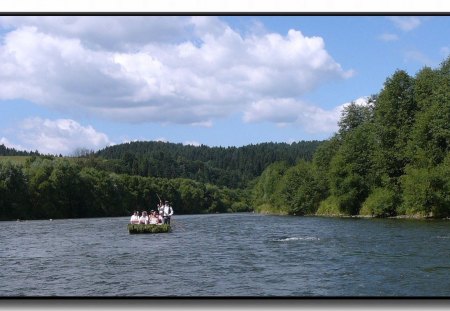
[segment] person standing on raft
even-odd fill
[[[165,224],[169,224],[170,226],[170,221],[171,217],[173,214],[173,208],[170,206],[168,201],[166,200],[164,205],[162,206],[161,211],[162,209],[163,223]]]

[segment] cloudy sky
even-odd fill
[[[329,138],[336,130],[342,107],[352,101],[363,103],[366,97],[379,92],[385,80],[397,69],[403,69],[413,75],[424,66],[436,67],[450,54],[450,16],[442,16],[158,16],[1,16],[0,22],[0,144],[24,150],[38,150],[44,153],[69,155],[77,148],[100,149],[108,145],[137,140],[159,140],[185,144],[217,146],[239,146],[271,141],[284,142]]]

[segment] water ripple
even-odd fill
[[[450,230],[447,222],[413,222],[386,220],[272,216],[245,214],[191,215],[174,217],[174,229],[172,233],[155,235],[129,235],[126,228],[128,217],[119,218],[16,222],[3,222],[0,233],[2,272],[0,280],[0,296],[142,296],[146,297],[199,296],[450,296],[449,242]]]

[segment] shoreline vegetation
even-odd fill
[[[450,122],[450,56],[436,69],[425,67],[413,77],[404,71],[398,69],[391,77],[387,78],[381,91],[369,98],[367,104],[352,103],[344,108],[340,119],[338,132],[318,147],[311,161],[300,161],[294,165],[281,162],[270,164],[256,181],[253,191],[255,211],[294,215],[344,215],[350,217],[369,217],[427,219],[431,218],[444,219],[450,217]]]
[[[267,214],[304,216],[309,215],[334,217],[416,219],[448,219],[450,215],[450,91],[450,56],[437,69],[424,67],[414,77],[399,69],[386,80],[380,92],[370,96],[365,104],[352,103],[344,107],[337,132],[326,141],[302,141],[294,143],[265,143],[240,147],[185,146],[181,144],[140,141],[111,146],[96,152],[80,149],[71,157],[44,155],[35,152],[17,151],[0,144],[0,220],[78,218],[128,216],[135,210],[152,210],[161,197],[170,201],[177,215],[237,212],[253,212]]]
[[[390,216],[368,215],[359,215],[361,214],[356,215],[336,214],[330,214],[324,213],[322,214],[316,213],[314,214],[305,214],[300,216],[305,217],[321,217],[342,218],[346,218],[369,219],[393,219],[416,220],[450,220],[450,217],[436,217],[432,215],[423,215],[419,214],[411,215],[400,215]],[[263,215],[284,216],[298,216],[294,214],[282,213],[276,213],[265,211],[259,211],[258,213]]]

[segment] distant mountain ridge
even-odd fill
[[[284,143],[268,143],[252,144],[240,147],[222,147],[196,146],[154,141],[137,141],[107,147],[96,152],[95,156],[110,160],[118,160],[124,173],[134,175],[170,178],[189,178],[203,182],[236,188],[245,187],[249,181],[260,175],[268,165],[281,160],[293,165],[300,159],[311,160],[315,150],[323,142],[319,141],[301,141],[290,144]]]

